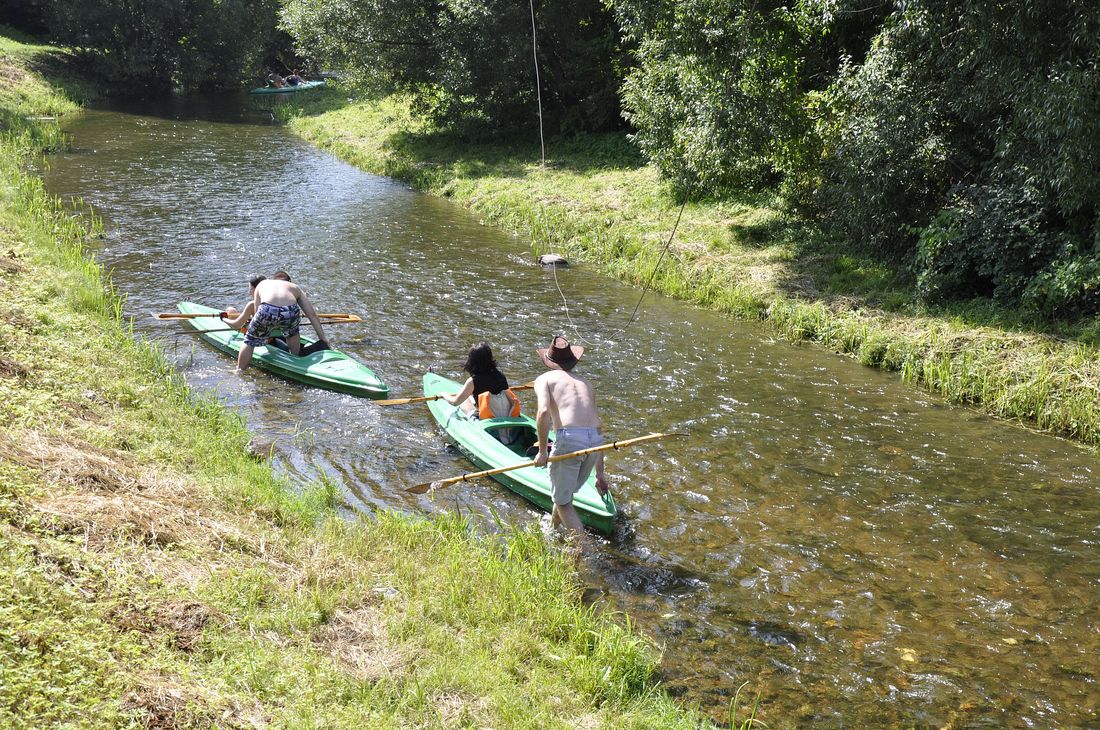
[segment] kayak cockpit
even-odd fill
[[[511,451],[519,456],[526,458],[533,457],[534,453],[530,453],[537,443],[537,432],[531,423],[524,419],[503,418],[485,420],[481,422],[484,432],[499,441]]]

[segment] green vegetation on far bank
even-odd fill
[[[806,222],[797,221],[766,199],[688,203],[671,251],[658,272],[653,286],[662,292],[744,318],[768,320],[790,339],[814,341],[870,365],[895,371],[954,402],[975,404],[998,416],[1018,420],[1092,444],[1100,444],[1100,368],[1096,348],[1100,340],[1100,322],[1096,318],[1051,322],[984,299],[932,307],[921,304],[910,276],[880,261],[854,254]],[[649,278],[680,207],[655,170],[642,162],[623,135],[588,135],[549,143],[547,168],[539,167],[537,142],[468,141],[435,130],[413,115],[404,97],[350,100],[345,92],[331,90],[281,106],[278,112],[296,133],[366,170],[397,178],[425,191],[451,198],[474,210],[487,221],[531,238],[537,253],[551,250],[596,263],[603,272],[637,284]]]
[[[338,515],[339,489],[331,480],[297,486],[275,476],[269,464],[246,455],[248,434],[237,415],[191,392],[155,350],[129,337],[118,299],[85,249],[97,224],[69,214],[27,169],[34,155],[62,139],[41,117],[70,113],[76,108],[32,72],[30,61],[49,51],[0,40],[0,408],[0,715],[3,727],[702,727],[707,721],[669,700],[654,682],[655,652],[617,618],[582,606],[570,563],[532,531],[480,538],[457,516],[425,520],[384,513],[352,522]]]

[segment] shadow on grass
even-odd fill
[[[517,178],[526,176],[541,164],[541,151],[537,129],[500,131],[484,126],[470,126],[464,130],[434,129],[425,131],[395,130],[385,140],[385,145],[417,166],[452,168],[456,174],[473,179],[489,176]],[[622,132],[554,137],[546,140],[547,167],[554,170],[566,170],[579,174],[588,174],[599,171],[633,169],[644,166],[646,161]],[[356,103],[355,92],[338,86],[325,89],[309,98],[297,99],[286,110],[289,114],[311,117],[344,109]]]
[[[86,104],[102,98],[103,95],[100,90],[105,82],[89,75],[87,62],[70,53],[59,50],[55,53],[45,53],[34,57],[27,62],[29,70],[49,80],[51,84],[61,90],[67,98],[81,104]]]

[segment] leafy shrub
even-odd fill
[[[912,249],[912,229],[925,223],[936,210],[950,182],[948,172],[950,152],[944,135],[948,124],[935,104],[934,89],[921,66],[914,64],[904,49],[913,28],[894,25],[880,35],[862,66],[843,66],[836,84],[825,94],[825,115],[818,123],[827,157],[814,203],[826,211],[857,247],[892,258],[905,257]]]
[[[1100,78],[1095,63],[1100,54],[1100,6],[1057,0],[1003,2],[923,0],[901,6],[887,21],[865,61],[844,71],[825,94],[827,114],[818,121],[824,160],[822,182],[813,202],[857,245],[899,261],[912,261],[921,294],[930,300],[986,294],[1048,313],[1097,311],[1093,277],[1100,196]]]
[[[136,3],[125,0],[44,0],[50,33],[56,40],[95,53],[89,54],[97,69],[113,83],[116,91],[165,90],[173,86],[214,88],[236,86],[244,79],[261,75],[262,63],[269,49],[278,44],[276,14],[279,0],[154,0]]]
[[[405,91],[416,95],[418,110],[439,125],[474,134],[480,125],[494,128],[535,127],[538,113],[529,4],[508,0],[441,0],[415,4],[402,0],[286,0],[280,21],[304,52],[332,65],[346,69],[359,83],[379,91]],[[613,128],[620,125],[615,58],[618,40],[610,15],[598,0],[565,0],[535,5],[539,66],[545,122],[551,132],[587,131]]]
[[[612,0],[626,41],[637,45],[637,65],[627,73],[623,87],[624,115],[637,129],[634,139],[646,156],[675,184],[709,195],[720,195],[797,178],[792,190],[812,187],[822,153],[814,128],[815,96],[834,77],[842,55],[863,56],[888,4],[839,2],[786,4],[722,0]]]

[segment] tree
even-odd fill
[[[1007,0],[1003,2],[923,0],[899,4],[864,63],[849,70],[832,88],[833,126],[824,132],[828,153],[820,200],[851,238],[913,260],[920,288],[929,299],[987,294],[1009,302],[1021,302],[1047,313],[1091,312],[1100,308],[1100,81],[1096,66],[1100,53],[1100,6],[1068,0]]]
[[[624,36],[637,44],[637,64],[627,77],[623,92],[625,115],[637,127],[636,142],[665,175],[683,188],[690,187],[702,194],[717,195],[814,175],[821,150],[814,127],[812,94],[833,80],[844,56],[863,56],[886,11],[886,3],[862,2],[860,13],[848,13],[849,2],[750,2],[746,0],[612,0]]]
[[[276,39],[276,14],[278,0],[88,0],[73,3],[66,0],[47,0],[46,13],[51,34],[58,41],[91,52],[99,68],[119,89],[164,91],[173,86],[196,87],[217,87],[236,86],[244,78],[258,76],[262,59]]]
[[[416,96],[422,110],[440,124],[471,130],[480,124],[496,128],[533,125],[537,114],[529,4],[520,0],[431,0],[415,3],[404,0],[287,0],[280,19],[303,52],[349,72],[357,81],[377,90],[408,92]],[[618,41],[610,15],[597,0],[559,0],[535,5],[545,118],[552,131],[604,129],[618,124],[617,79],[612,60]]]

